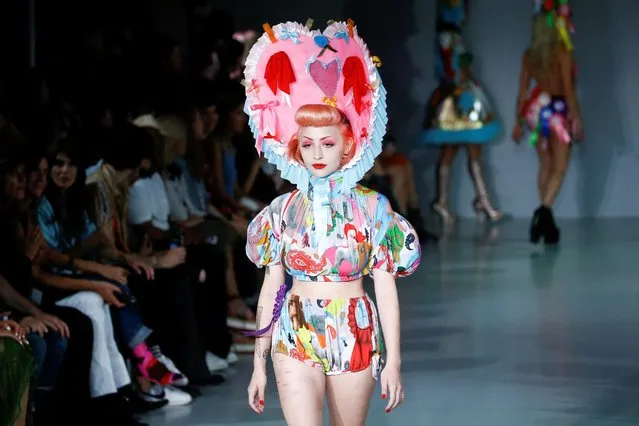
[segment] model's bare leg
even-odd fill
[[[551,157],[552,165],[550,174],[548,178],[542,202],[545,207],[551,208],[561,188],[568,166],[571,154],[571,144],[567,144],[560,141],[558,139],[554,134],[552,134],[549,141],[549,146],[551,150]]]
[[[547,192],[548,184],[552,169],[552,158],[550,148],[546,146],[542,143],[537,143],[536,147],[539,159],[538,186],[538,188],[540,203],[543,204],[545,196]]]
[[[494,222],[501,220],[504,217],[502,212],[494,208],[490,201],[486,184],[484,180],[482,167],[481,166],[481,158],[482,146],[478,144],[469,144],[467,147],[468,170],[474,185],[476,192],[476,197],[473,202],[473,206],[478,214],[485,213],[488,218]]]
[[[450,173],[452,164],[459,148],[459,145],[444,145],[441,149],[440,159],[438,166],[438,196],[437,200],[433,205],[433,210],[441,216],[446,225],[455,221],[455,215],[449,212],[448,208],[448,204],[450,180]]]
[[[556,136],[552,134],[546,146],[538,146],[540,160],[539,183],[540,195],[542,206],[535,211],[531,224],[530,231],[530,242],[537,243],[542,236],[546,244],[555,244],[559,242],[560,236],[560,229],[556,226],[551,208],[558,194],[564,179],[567,170],[571,152],[571,145],[560,142]]]
[[[348,373],[337,375],[327,377],[328,399],[331,426],[364,426],[365,424],[371,397],[375,384],[370,368],[354,373]]]
[[[323,402],[326,384],[324,373],[320,370],[312,367],[300,361],[281,354],[274,354],[273,362],[280,401],[286,422],[288,426],[322,426]]]

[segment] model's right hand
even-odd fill
[[[256,413],[261,414],[264,409],[264,400],[267,378],[266,373],[266,369],[258,368],[254,368],[254,369],[250,383],[248,387],[248,399],[249,405]]]

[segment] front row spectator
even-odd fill
[[[26,422],[29,388],[31,378],[36,368],[35,360],[27,345],[25,332],[20,325],[13,321],[0,319],[0,424],[11,426],[24,426]]]
[[[194,296],[193,305],[189,308],[196,313],[200,338],[205,348],[208,368],[212,371],[228,368],[229,360],[233,360],[231,349],[231,337],[226,327],[227,293],[224,283],[225,279],[226,262],[224,256],[198,244],[198,235],[184,234],[179,227],[169,222],[170,208],[164,180],[157,159],[153,158],[149,167],[141,170],[141,176],[129,190],[128,211],[128,220],[135,228],[137,234],[147,237],[154,251],[167,250],[174,246],[186,248],[186,266],[191,276],[191,290]],[[149,146],[146,158],[152,157],[153,151]]]
[[[205,353],[193,309],[194,299],[191,289],[189,272],[185,264],[186,252],[185,247],[153,246],[145,230],[141,233],[130,232],[128,216],[129,186],[141,174],[145,176],[154,155],[154,140],[151,134],[141,128],[129,126],[123,138],[116,142],[113,153],[95,173],[87,179],[93,198],[94,211],[100,231],[105,238],[110,252],[123,259],[135,259],[143,262],[152,268],[154,275],[134,274],[129,275],[129,283],[137,297],[144,317],[154,329],[155,339],[169,358],[161,354],[160,358],[173,373],[183,374],[189,380],[174,384],[181,386],[191,383],[197,385],[215,385],[225,381],[221,375],[211,375],[205,364]],[[177,398],[174,389],[169,388],[168,398],[174,405]],[[120,155],[123,150],[128,151],[126,156]],[[159,353],[157,345],[154,350]]]

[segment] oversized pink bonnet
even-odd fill
[[[256,149],[281,171],[281,176],[296,185],[301,191],[306,191],[312,176],[306,168],[288,157],[286,146],[299,129],[294,119],[296,111],[303,105],[324,103],[336,107],[344,112],[349,120],[356,138],[356,154],[338,173],[340,183],[344,189],[351,189],[373,165],[375,158],[381,151],[381,142],[386,130],[386,92],[382,84],[377,68],[379,60],[371,56],[365,42],[359,37],[356,27],[350,22],[331,22],[322,33],[295,22],[282,23],[271,27],[265,24],[265,33],[258,39],[249,52],[244,73],[247,98],[244,111],[249,115],[249,123],[256,140]]]

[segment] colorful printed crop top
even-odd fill
[[[297,190],[279,197],[257,215],[249,225],[246,249],[249,259],[259,267],[282,264],[288,274],[300,281],[346,282],[355,280],[377,269],[387,271],[397,277],[411,275],[421,262],[421,248],[415,231],[409,222],[400,215],[392,211],[386,197],[365,187],[358,185],[344,194],[330,190],[330,194],[313,195],[312,186],[308,197],[302,192]],[[326,234],[322,235],[315,230],[326,229]]]

